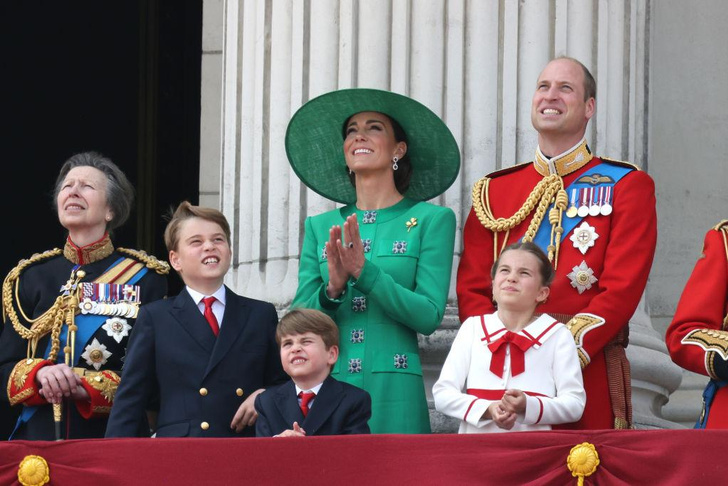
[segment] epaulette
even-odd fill
[[[497,177],[518,171],[533,164],[532,160],[531,162],[526,162],[517,164],[513,166],[508,167],[497,170],[490,173],[484,176],[491,179]]]
[[[713,227],[713,230],[718,231],[719,231],[725,228],[726,229],[728,229],[728,220],[723,220]]]
[[[642,170],[640,167],[634,164],[624,161],[599,156],[599,157],[602,161],[616,165],[625,167],[640,171]]]
[[[170,265],[165,261],[157,259],[154,255],[149,255],[144,251],[125,248],[117,248],[117,251],[127,254],[146,264],[146,267],[151,269],[161,275],[168,275],[170,270]]]
[[[7,311],[12,304],[12,286],[18,279],[20,275],[27,267],[39,262],[62,254],[62,250],[58,248],[57,248],[40,253],[33,254],[29,259],[21,259],[15,267],[9,271],[3,282],[2,291],[2,311],[3,321],[6,319]]]

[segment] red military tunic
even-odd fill
[[[631,420],[631,412],[628,363],[624,354],[629,320],[636,308],[643,293],[654,256],[656,237],[656,220],[654,183],[647,174],[631,166],[632,170],[621,178],[612,188],[611,200],[612,210],[608,215],[587,216],[583,219],[596,235],[583,255],[570,238],[581,223],[562,240],[557,256],[556,274],[548,301],[537,308],[537,312],[548,313],[567,323],[574,336],[582,366],[587,397],[586,409],[580,421],[565,428],[589,429],[629,427]],[[460,319],[494,312],[490,273],[494,260],[494,233],[482,225],[475,211],[471,210],[464,229],[464,247],[458,271],[457,288]],[[493,173],[486,193],[478,196],[488,205],[493,218],[509,218],[519,210],[536,186],[544,177],[543,162],[538,172],[533,162]],[[572,155],[567,164],[554,163],[551,172],[557,171],[562,177],[565,188],[600,163],[624,165],[628,164],[592,157],[583,141],[580,145],[550,162]],[[524,236],[534,213],[532,212],[508,232],[498,231],[498,253],[503,247],[503,241],[507,234],[506,245],[516,242]],[[606,354],[622,369],[611,375],[613,391],[610,396]],[[548,211],[541,224],[549,225]],[[580,150],[584,153],[576,157],[572,156]]]
[[[673,320],[666,333],[666,343],[672,359],[675,363],[688,370],[708,376],[717,381],[728,381],[728,334],[725,317],[728,312],[728,264],[726,240],[728,236],[728,221],[724,221],[706,233],[702,254],[697,262],[681,296]],[[722,429],[728,428],[728,386],[717,390],[705,428]]]

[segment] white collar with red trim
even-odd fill
[[[538,348],[560,328],[563,324],[547,314],[542,314],[541,316],[517,333],[533,341],[533,347]],[[486,345],[500,339],[508,330],[495,312],[481,316],[480,321],[484,337],[480,339]]]

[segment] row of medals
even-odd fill
[[[79,305],[82,314],[102,315],[132,318],[136,317],[139,308],[137,303],[133,302],[118,302],[114,303],[96,302],[86,297]]]
[[[566,216],[570,218],[602,215],[606,216],[612,213],[612,190],[613,186],[606,186],[579,188],[575,188],[571,189],[570,205],[566,211]]]

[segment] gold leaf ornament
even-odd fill
[[[598,454],[594,445],[585,441],[584,443],[574,446],[570,451],[567,461],[567,467],[571,472],[573,477],[578,477],[578,485],[583,486],[584,482],[584,478],[589,476],[595,472],[600,463]]]
[[[42,486],[50,482],[49,469],[48,464],[43,457],[35,455],[27,455],[20,463],[18,469],[18,481],[24,486]]]
[[[405,223],[405,224],[407,228],[407,232],[409,232],[413,227],[417,226],[417,218],[413,217],[411,219]]]

